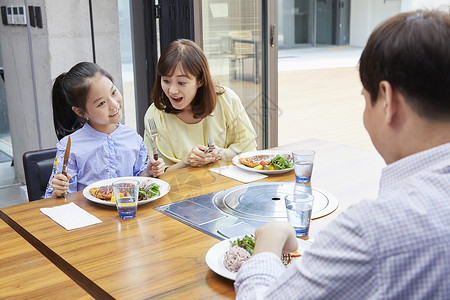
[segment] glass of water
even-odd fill
[[[112,185],[115,198],[116,205],[120,219],[131,219],[136,217],[137,209],[138,197],[138,193],[140,182],[136,180],[127,179],[115,181]]]
[[[312,172],[315,154],[315,151],[311,150],[297,150],[292,153],[294,162],[294,170],[296,178],[296,183],[310,184]]]
[[[289,222],[294,228],[296,232],[296,236],[300,237],[308,235],[310,225],[313,206],[314,199],[313,195],[307,193],[297,192],[295,193],[286,195],[285,200],[287,216]]]

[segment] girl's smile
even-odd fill
[[[122,120],[122,105],[123,101],[122,96],[113,83],[108,77],[102,75],[98,75],[93,78],[87,95],[86,106],[84,111],[73,106],[74,111],[83,118],[89,118],[88,122],[90,126],[100,132],[106,133],[108,134],[113,132],[117,128],[116,124]]]
[[[120,107],[117,107],[113,113],[113,114],[108,117],[113,118],[119,115],[120,111]]]

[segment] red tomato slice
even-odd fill
[[[267,162],[263,160],[263,161],[260,162],[260,165],[264,166],[269,164]]]

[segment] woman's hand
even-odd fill
[[[69,186],[69,180],[73,177],[69,174],[65,175],[61,174],[57,174],[52,180],[53,191],[53,195],[60,197],[67,193]]]
[[[158,177],[164,173],[166,168],[166,166],[163,160],[160,157],[158,160],[154,160],[153,158],[149,160],[146,171],[141,173],[141,176],[149,176]]]
[[[213,149],[212,147],[211,149],[206,146],[202,145],[196,145],[191,151],[185,159],[185,164],[188,165],[195,167],[199,167],[212,163],[221,158],[220,152],[220,148],[216,146],[215,145]]]

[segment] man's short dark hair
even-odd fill
[[[375,103],[378,96],[380,81],[385,80],[401,93],[415,112],[426,119],[440,121],[450,121],[450,14],[439,11],[420,10],[400,14],[389,19],[377,27],[371,35],[363,52],[360,59],[360,76],[363,86],[371,96],[372,103]]]

